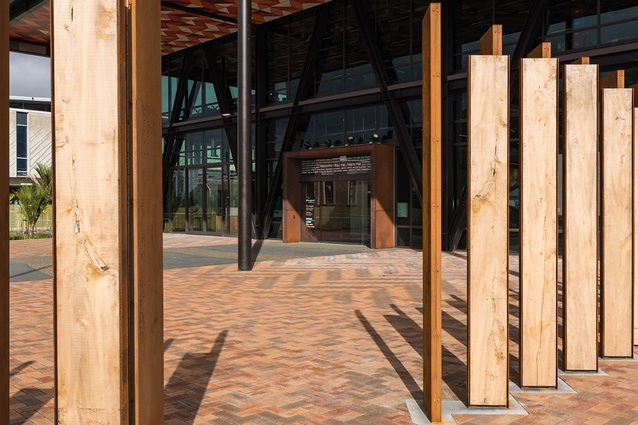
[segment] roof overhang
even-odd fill
[[[162,55],[170,54],[232,33],[237,31],[238,0],[219,1],[203,0],[161,0]],[[11,0],[10,26],[11,50],[28,53],[48,55],[50,42],[50,0]],[[252,0],[252,21],[255,26],[325,3],[331,0]]]

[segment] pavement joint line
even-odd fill
[[[613,362],[638,362],[638,354],[634,353],[632,357],[599,357],[598,361]]]
[[[569,371],[559,370],[558,375],[567,377],[572,376],[609,376],[606,372],[599,368],[597,371]]]
[[[509,408],[492,408],[488,407],[468,408],[462,401],[446,400],[442,401],[442,421],[437,423],[446,424],[458,424],[453,417],[453,415],[476,415],[485,416],[492,415],[505,416],[507,415],[526,416],[530,415],[521,404],[510,393],[509,398]],[[423,402],[411,399],[407,399],[406,404],[413,424],[418,425],[424,425],[433,423],[427,417],[424,411]]]
[[[576,391],[564,381],[558,377],[557,382],[557,387],[555,388],[529,387],[521,388],[514,382],[510,381],[509,385],[509,389],[510,393],[532,393],[555,394],[577,394],[577,391]]]

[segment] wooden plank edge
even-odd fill
[[[431,422],[440,422],[442,417],[442,340],[441,275],[441,233],[442,229],[441,206],[441,139],[442,135],[441,112],[442,103],[441,82],[441,3],[430,3],[423,20],[422,42],[424,64],[423,69],[423,91],[422,95],[424,128],[423,135],[423,171],[424,205],[430,206],[423,209],[424,255],[423,285],[424,291],[423,301],[424,313],[424,367],[423,398],[425,410]]]
[[[582,57],[571,63],[574,64],[579,64],[583,65],[590,64],[590,58],[588,57]]]
[[[160,4],[155,2],[134,2],[128,4],[131,21],[128,64],[130,68],[130,88],[131,121],[130,132],[132,165],[130,164],[131,173],[132,199],[128,201],[131,209],[133,272],[131,284],[133,288],[133,304],[131,346],[133,357],[130,361],[133,379],[131,391],[135,394],[133,410],[134,423],[141,424],[161,423],[164,419],[163,315],[162,220],[161,148],[156,142],[161,138],[161,56],[160,33]]]
[[[502,55],[502,25],[498,24],[493,24],[488,30],[480,39],[480,55]]]
[[[551,58],[551,43],[549,42],[543,42],[533,50],[527,55],[527,58]]]
[[[9,370],[10,324],[9,251],[9,226],[5,225],[0,231],[0,356],[0,423],[10,423],[9,388]],[[4,23],[0,27],[0,127],[3,131],[0,137],[0,160],[2,160],[2,167],[0,167],[0,195],[6,200],[8,199],[9,183],[9,85],[9,33],[8,29],[9,15],[9,2],[4,2],[0,7],[0,22]],[[9,207],[6,203],[0,214],[0,222],[8,223]]]
[[[599,88],[602,90],[603,89],[611,88],[615,89],[616,88],[620,89],[625,88],[625,70],[616,70],[605,76],[600,78]]]

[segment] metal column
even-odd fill
[[[248,271],[252,269],[251,249],[252,245],[252,226],[251,222],[252,214],[252,204],[251,129],[251,0],[239,0],[238,37],[239,42],[238,57],[238,88],[239,92],[238,103],[238,166],[239,190],[239,217],[238,240],[238,270],[243,271]]]

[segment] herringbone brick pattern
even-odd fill
[[[294,246],[270,243],[263,246],[264,258],[283,258],[288,251],[288,259],[256,262],[253,272],[238,272],[235,263],[165,270],[165,423],[176,425],[193,424],[411,424],[404,400],[420,397],[422,378],[422,255],[419,251],[400,249],[356,252],[330,256],[330,245],[324,245],[326,256],[296,259]],[[53,424],[52,294],[51,279],[11,283],[12,304],[11,387],[12,424]],[[531,416],[455,416],[458,423],[527,423],[638,424],[638,363],[601,361],[601,366],[610,376],[563,377],[579,394],[535,394],[515,395]],[[465,399],[466,285],[464,252],[443,255],[444,399]],[[195,247],[210,249],[234,243],[232,239],[167,235],[164,248],[169,252]],[[13,259],[50,256],[50,241],[12,242]],[[513,258],[511,293],[511,360],[514,367],[517,359],[517,293],[516,264]]]

